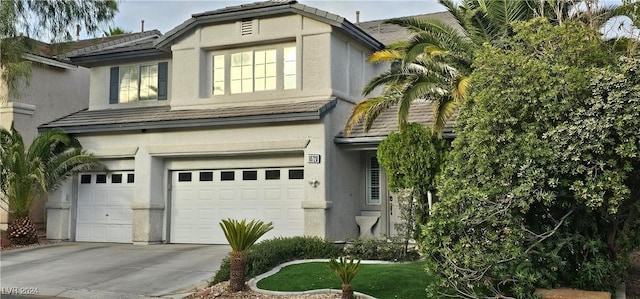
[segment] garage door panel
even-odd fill
[[[258,190],[256,189],[245,189],[241,191],[242,196],[242,200],[256,200],[258,197]]]
[[[289,199],[297,200],[298,199],[304,198],[304,189],[300,188],[301,189],[294,189],[292,188],[287,190],[287,194]]]
[[[86,207],[78,207],[78,213],[77,222],[84,223],[106,223],[107,220],[105,215],[108,214],[106,206],[98,207],[93,207],[90,206]]]
[[[201,171],[177,171],[172,173],[171,222],[170,241],[174,243],[196,243],[227,244],[219,225],[220,220],[228,218],[239,219],[256,219],[273,222],[276,229],[261,239],[279,236],[289,236],[302,235],[304,226],[303,211],[301,207],[301,202],[304,198],[304,180],[288,180],[289,169],[270,168],[270,169],[230,170],[206,170],[208,181],[202,181]],[[184,213],[183,207],[192,207],[199,211],[195,217]],[[191,181],[179,181],[179,173],[191,173]],[[198,198],[183,195],[187,192],[198,192]],[[301,172],[301,168],[296,168],[298,176]]]
[[[106,225],[101,225],[91,224],[78,228],[77,232],[76,241],[84,241],[93,242],[97,239],[107,239],[107,230]]]
[[[212,190],[203,190],[199,192],[198,193],[198,199],[205,201],[210,201],[214,200],[215,196],[215,194],[214,190],[210,189]]]
[[[106,205],[108,202],[109,192],[110,191],[101,189],[98,189],[93,192],[93,200],[89,203],[93,204],[98,205]]]
[[[132,225],[110,225],[106,227],[107,233],[107,239],[112,240],[109,242],[115,242],[128,243],[132,242],[131,233],[132,229]]]
[[[110,223],[117,224],[130,224],[131,222],[132,216],[132,212],[131,208],[118,206],[113,206],[115,207],[110,207],[107,209],[107,213],[108,217],[107,218]]]
[[[134,191],[133,172],[114,172],[109,175],[97,173],[88,173],[80,174],[80,182],[78,189],[77,211],[76,218],[76,240],[92,242],[119,242],[128,243],[132,242],[132,221],[133,213],[131,206]]]
[[[267,200],[279,200],[281,199],[281,195],[282,193],[280,188],[277,189],[273,188],[269,188],[264,190],[264,199]]]
[[[226,189],[226,188],[220,190],[220,200],[230,201],[234,201],[237,197],[236,194],[236,190],[232,189]]]

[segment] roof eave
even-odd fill
[[[27,53],[22,55],[24,56],[23,57],[28,60],[39,63],[64,69],[77,69],[78,67],[77,65],[67,62],[62,61],[60,60]]]
[[[319,112],[306,112],[304,113],[293,113],[277,115],[240,117],[216,119],[173,120],[141,123],[113,124],[82,126],[78,126],[58,127],[70,134],[115,132],[145,130],[168,129],[193,128],[251,124],[287,122],[316,120],[322,118]],[[37,131],[43,131],[54,127],[40,126]]]
[[[87,133],[116,132],[142,130],[167,129],[184,128],[210,127],[236,125],[287,122],[310,121],[322,119],[325,115],[335,107],[337,103],[337,99],[333,99],[315,111],[287,113],[264,115],[245,116],[225,118],[193,119],[187,120],[172,120],[149,122],[140,122],[120,124],[103,124],[84,126],[85,125],[71,126],[65,126],[43,125],[38,127],[38,131],[42,131],[54,128],[59,128],[68,133]]]
[[[387,138],[387,136],[380,136],[358,137],[341,137],[339,136],[334,138],[334,143],[336,144],[347,145],[356,145],[360,146],[367,145],[379,145],[383,140]]]
[[[171,53],[157,49],[145,49],[141,50],[122,52],[118,52],[103,54],[70,57],[71,61],[76,64],[87,67],[115,60],[134,59],[153,57],[170,57]]]
[[[374,145],[376,146],[378,145],[389,136],[371,136],[357,137],[335,136],[334,139],[334,143],[339,145],[356,146],[370,146]],[[452,132],[443,132],[442,138],[447,139],[454,139],[456,135]]]

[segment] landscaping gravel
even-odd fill
[[[274,295],[255,292],[246,287],[247,290],[233,293],[228,290],[229,282],[225,281],[204,289],[186,298],[187,299],[210,299],[214,298],[223,299],[258,299],[256,298],[265,299],[278,299],[282,298],[293,299],[318,299],[341,298],[340,294],[332,293],[334,294],[316,294],[294,295]]]

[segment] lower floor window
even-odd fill
[[[368,205],[381,205],[380,186],[380,167],[375,153],[371,153],[367,154],[366,169],[367,172],[366,177],[367,194],[366,203]]]

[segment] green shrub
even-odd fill
[[[266,272],[280,264],[289,261],[301,259],[328,258],[334,258],[340,256],[342,251],[333,244],[317,237],[288,237],[284,238],[277,238],[266,240],[256,244],[247,251],[247,267],[246,278],[249,279]],[[230,279],[230,261],[228,257],[225,257],[220,268],[210,283],[212,285]]]
[[[410,249],[405,253],[405,245],[403,241],[399,240],[389,240],[391,241],[372,239],[357,239],[344,247],[344,254],[353,258],[365,260],[405,261],[410,261],[417,260],[419,256],[418,252],[414,249]]]

